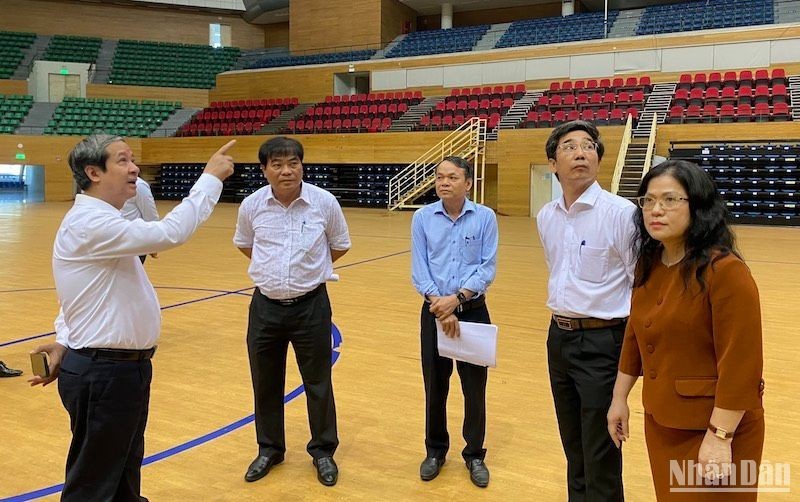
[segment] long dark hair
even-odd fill
[[[696,164],[681,160],[669,160],[651,169],[642,180],[637,195],[642,196],[646,194],[651,180],[659,176],[668,175],[678,181],[687,193],[690,213],[690,223],[686,233],[686,255],[682,261],[681,268],[684,284],[688,287],[693,272],[701,291],[705,289],[704,273],[707,267],[723,256],[733,254],[741,258],[735,246],[735,238],[728,224],[728,212],[724,201],[718,193],[711,177]],[[634,287],[639,287],[646,283],[654,267],[661,260],[662,244],[650,236],[645,227],[642,208],[636,212],[635,221],[637,232],[634,245],[637,257]]]

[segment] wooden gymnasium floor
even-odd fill
[[[304,448],[309,435],[303,394],[286,404],[287,461],[257,483],[245,483],[242,476],[257,450],[251,421],[252,397],[245,343],[245,332],[250,281],[246,273],[247,261],[231,244],[238,206],[223,203],[190,242],[145,264],[163,306],[163,329],[156,358],[146,454],[155,461],[143,467],[143,494],[155,501],[324,500],[451,500],[456,499],[557,501],[566,499],[564,458],[559,441],[548,382],[545,347],[548,313],[545,308],[546,270],[533,219],[501,216],[498,276],[488,295],[491,316],[500,329],[498,368],[491,370],[487,393],[488,425],[486,444],[492,479],[487,490],[474,487],[460,458],[462,400],[455,374],[449,407],[452,450],[440,476],[427,484],[418,478],[418,466],[423,457],[424,400],[419,357],[418,324],[420,302],[411,285],[409,244],[410,212],[395,213],[374,209],[345,209],[354,247],[336,266],[342,281],[329,285],[336,323],[343,337],[334,371],[341,446],[335,455],[342,474],[336,488],[321,487]],[[764,329],[767,431],[764,459],[800,467],[797,439],[800,434],[800,364],[798,330],[800,315],[800,228],[739,227],[739,243],[760,287]],[[51,252],[54,233],[70,203],[21,204],[2,203],[0,215],[0,359],[30,375],[28,351],[51,336],[57,303],[51,272]],[[0,379],[0,499],[26,500],[14,497],[48,489],[63,482],[64,461],[69,441],[68,417],[59,400],[56,387],[29,388],[24,378]],[[639,385],[632,394],[632,436],[624,451],[624,473],[628,501],[654,500],[643,436]],[[296,365],[290,356],[286,394],[300,385]],[[792,494],[762,494],[761,500],[792,500]],[[174,203],[161,202],[158,207],[163,216]],[[800,479],[796,479],[793,492],[800,492]]]

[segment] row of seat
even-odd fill
[[[586,109],[581,111],[573,110],[567,112],[563,110],[552,112],[548,110],[540,112],[530,110],[520,126],[522,128],[541,128],[552,127],[565,122],[579,119],[592,122],[599,126],[606,125],[622,125],[626,123],[628,115],[632,117],[634,121],[638,120],[639,112],[637,108],[629,107],[631,108],[617,108],[607,109],[603,108],[596,110]]]
[[[356,118],[352,119],[348,118],[307,119],[293,120],[289,121],[286,128],[282,129],[282,134],[317,134],[340,133],[376,133],[385,131],[392,125],[392,118],[387,116],[382,118],[375,117],[375,118],[366,117],[362,119]]]
[[[721,90],[712,87],[705,90],[698,88],[694,88],[689,91],[682,89],[676,90],[672,103],[679,106],[696,105],[701,106],[708,103],[719,104],[745,104],[749,105],[763,103],[775,104],[788,102],[789,98],[786,87],[781,84],[777,84],[771,88],[765,85],[759,85],[755,89],[745,86],[735,89],[731,87],[726,87]]]
[[[423,98],[422,91],[411,91],[383,92],[364,94],[342,95],[329,95],[324,98],[324,104],[379,104],[404,103],[408,106],[412,106],[418,104]]]
[[[33,103],[33,97],[29,95],[13,95],[5,96],[0,93],[0,134],[13,134],[16,129],[28,113]]]
[[[776,103],[772,107],[767,103],[757,103],[753,108],[748,104],[740,104],[736,106],[729,104],[725,104],[718,108],[715,104],[697,105],[689,105],[686,109],[682,106],[672,106],[667,117],[667,123],[704,123],[727,122],[743,122],[790,121],[791,117],[787,103]]]
[[[125,136],[147,137],[161,125],[177,108],[180,102],[144,100],[140,102],[128,99],[124,100],[81,98],[66,98],[56,109],[53,116],[44,132],[45,135],[85,135],[100,131]]]
[[[29,47],[35,39],[36,35],[32,33],[0,31],[0,79],[6,79],[11,77],[24,57],[23,51]]]
[[[636,35],[646,35],[664,33],[754,25],[769,24],[774,23],[773,0],[703,0],[663,5],[654,5],[646,7],[636,30]]]
[[[787,84],[785,69],[781,68],[775,68],[770,72],[766,69],[736,71],[716,72],[707,73],[703,72],[697,73],[693,75],[688,73],[680,74],[677,89],[685,89],[700,88],[700,89],[729,87],[736,88],[744,86],[750,87],[762,85],[770,86]]]
[[[567,111],[574,109],[582,110],[587,109],[598,110],[602,108],[609,109],[616,107],[634,107],[641,110],[644,106],[646,98],[645,94],[641,91],[637,91],[630,93],[626,91],[622,91],[617,94],[613,92],[586,94],[581,94],[577,96],[570,94],[563,96],[557,94],[550,96],[544,95],[539,98],[535,106],[536,111],[540,111],[549,110],[554,112],[560,109]]]
[[[558,94],[563,96],[570,94],[577,96],[587,93],[604,92],[613,92],[626,91],[630,92],[641,91],[645,93],[650,92],[652,86],[651,77],[647,75],[639,77],[634,76],[626,77],[603,78],[599,79],[555,81],[551,82],[547,91],[548,96]]]
[[[605,24],[603,12],[583,13],[562,17],[554,17],[517,21],[513,22],[499,40],[495,43],[495,48],[503,48],[530,45],[551,44],[604,38],[606,26],[610,29],[618,15],[617,9],[608,12],[608,25]]]
[[[368,60],[373,57],[377,51],[373,49],[364,50],[314,54],[310,55],[266,56],[248,64],[246,68],[251,69],[318,64],[325,64],[352,61]]]
[[[50,61],[61,61],[70,62],[91,63],[97,60],[102,42],[102,38],[92,37],[86,37],[59,35],[56,35],[51,38],[50,42],[42,59]]]
[[[386,54],[386,58],[404,57],[445,53],[449,53],[470,51],[480,38],[485,34],[489,27],[488,25],[462,27],[438,30],[420,31],[409,33]]]

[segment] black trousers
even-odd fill
[[[316,294],[293,305],[281,305],[270,301],[256,287],[250,306],[247,342],[255,402],[255,424],[260,456],[285,453],[284,404],[286,364],[288,344],[292,345],[305,389],[311,437],[306,449],[312,457],[317,458],[333,455],[338,445],[335,405],[331,377],[332,358],[331,337],[331,307],[324,284]]]
[[[63,404],[68,412],[73,436],[66,463],[66,477],[61,500],[70,502],[99,501],[147,501],[140,494],[140,473],[144,452],[144,434],[148,415],[152,366],[150,360],[136,361],[116,361],[90,358],[68,349],[62,362],[58,379],[58,389]]]
[[[567,461],[568,494],[570,502],[614,502],[624,500],[622,481],[622,451],[616,448],[607,431],[607,416],[618,369],[618,363],[625,327],[625,323],[609,328],[572,331],[563,330],[551,321],[547,343],[550,381],[561,438]]]
[[[421,311],[421,358],[426,400],[426,421],[425,442],[428,457],[444,459],[449,449],[446,409],[450,379],[453,369],[453,359],[439,356],[438,349],[435,316],[428,311],[431,304],[424,302]],[[483,446],[485,436],[486,420],[485,396],[487,377],[487,368],[456,360],[457,371],[460,377],[465,404],[465,415],[462,432],[466,445],[462,452],[462,456],[466,462],[477,458],[483,459],[487,453]],[[458,320],[489,324],[490,320],[487,308],[483,307],[457,314]]]

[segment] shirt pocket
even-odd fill
[[[577,277],[582,280],[595,283],[604,282],[608,274],[609,252],[607,248],[596,248],[583,245],[579,245],[579,257],[577,271]]]
[[[311,223],[306,223],[302,225],[299,241],[299,247],[303,252],[308,253],[317,248],[324,239],[324,228],[321,224]]]
[[[464,264],[479,264],[481,259],[481,241],[477,239],[473,238],[465,238],[464,243],[463,250]]]

